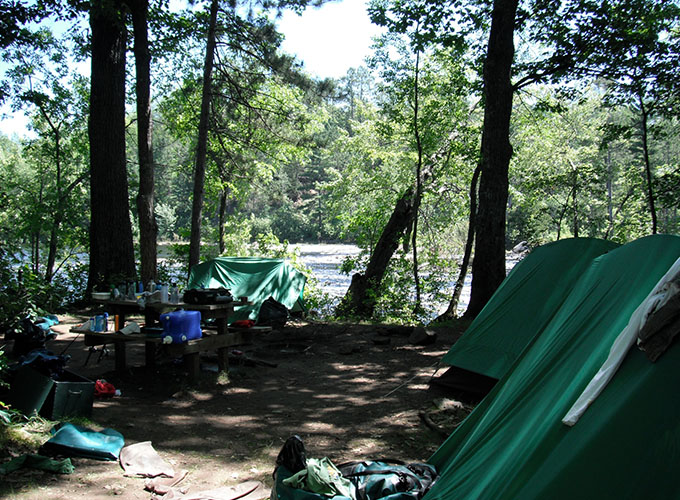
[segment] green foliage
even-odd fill
[[[7,357],[3,348],[0,348],[0,388],[5,388],[9,386],[6,380],[9,364]],[[0,411],[0,417],[4,423],[9,423],[9,418],[7,414]]]
[[[205,197],[203,260],[222,254],[299,258],[289,241],[352,241],[362,247],[363,255],[342,265],[345,272],[361,271],[402,191],[412,184],[420,150],[428,174],[419,211],[418,246],[424,303],[440,303],[450,291],[467,231],[469,183],[479,155],[481,113],[478,89],[492,1],[372,0],[369,7],[371,18],[390,32],[376,42],[370,69],[354,68],[336,82],[314,82],[300,74],[295,61],[277,51],[280,37],[269,20],[245,9],[221,10],[218,63],[215,69]],[[513,156],[506,230],[508,247],[523,239],[535,244],[575,235],[602,237],[624,242],[651,232],[644,172],[642,132],[646,133],[660,231],[674,233],[680,231],[680,197],[678,105],[679,16],[677,2],[650,0],[595,2],[572,0],[558,4],[532,0],[519,5],[517,60],[513,70],[518,93],[512,126]],[[6,33],[4,59],[8,66],[2,90],[14,106],[29,111],[33,136],[19,143],[0,136],[0,239],[3,243],[0,322],[5,329],[23,315],[42,314],[80,300],[88,267],[72,258],[86,246],[89,221],[87,106],[89,81],[73,77],[70,50],[86,51],[87,46],[71,46],[45,29]],[[153,6],[150,14],[154,60],[154,155],[156,166],[156,213],[160,239],[172,242],[174,249],[159,262],[159,280],[185,280],[190,218],[197,117],[200,104],[206,14],[199,9],[175,15]],[[380,319],[422,321],[431,311],[412,313],[412,271],[403,248],[379,290],[377,315]],[[130,199],[138,188],[135,145],[135,116],[128,127]],[[323,308],[325,299],[311,277],[306,289],[315,309]],[[44,277],[52,240],[57,242],[53,267],[57,277],[48,284]],[[42,13],[15,5],[18,23],[40,18]],[[304,0],[267,5],[300,7]],[[553,86],[540,86],[550,78]]]
[[[5,334],[19,332],[21,320],[27,317],[36,317],[42,314],[41,299],[48,297],[47,286],[40,282],[40,278],[36,277],[28,267],[19,265],[11,259],[9,255],[0,247],[0,333]]]

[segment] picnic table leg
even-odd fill
[[[199,377],[200,367],[200,361],[198,352],[193,352],[195,353],[184,354],[184,361],[189,373],[189,380],[193,383],[197,381]]]
[[[220,317],[216,319],[217,333],[220,335],[227,333],[228,330],[227,319],[226,317]]]
[[[115,370],[120,374],[124,373],[126,369],[126,347],[124,341],[118,341],[114,342],[115,362]]]
[[[155,366],[156,343],[152,342],[145,342],[145,365],[147,368],[151,368]]]
[[[229,362],[228,357],[229,349],[228,347],[222,347],[218,348],[217,352],[218,368],[221,373],[223,371],[228,372]]]

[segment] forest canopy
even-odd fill
[[[629,0],[547,2],[540,0],[370,0],[367,8],[373,22],[385,28],[365,64],[336,79],[321,80],[305,72],[301,61],[282,51],[276,18],[285,9],[300,11],[319,3],[305,0],[197,1],[178,11],[165,0],[114,0],[93,4],[68,0],[0,1],[3,69],[0,92],[3,103],[30,116],[27,137],[0,137],[0,263],[5,272],[31,277],[35,309],[63,306],[121,279],[183,280],[190,265],[217,255],[281,255],[291,242],[342,242],[358,244],[363,253],[343,266],[354,279],[336,314],[412,322],[457,315],[457,282],[473,267],[472,315],[477,313],[505,275],[505,252],[523,241],[530,247],[563,238],[584,236],[626,242],[651,233],[680,233],[680,74],[680,8],[677,1]],[[14,280],[9,280],[0,293],[11,297]],[[450,303],[446,313],[431,308],[433,304]]]

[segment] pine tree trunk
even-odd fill
[[[216,42],[216,30],[218,6],[218,0],[212,0],[210,10],[210,17],[203,76],[202,99],[199,123],[196,156],[194,174],[194,182],[192,206],[189,258],[189,272],[194,265],[199,264],[200,254],[202,210],[203,204],[209,122],[209,112],[211,97],[211,79]]]
[[[643,157],[645,168],[645,177],[647,189],[647,194],[652,224],[652,234],[657,234],[657,228],[658,224],[655,203],[655,199],[653,187],[653,180],[649,155],[648,132],[648,110],[647,110],[643,99],[639,96],[639,101],[641,116],[641,125],[642,141]]]
[[[382,232],[377,244],[373,251],[365,272],[353,275],[350,287],[338,306],[337,311],[338,315],[346,315],[369,318],[373,315],[376,302],[375,294],[378,290],[391,259],[406,231],[413,221],[415,204],[413,188],[409,188],[399,199],[389,220]]]
[[[139,221],[140,247],[140,273],[143,284],[156,279],[157,267],[157,235],[158,231],[154,209],[154,165],[152,145],[152,121],[150,87],[150,57],[148,37],[148,0],[128,0],[131,10],[134,33],[134,50],[136,74],[136,91],[138,130],[139,190],[136,201]]]
[[[55,179],[55,204],[53,208],[53,213],[52,226],[50,230],[50,236],[47,262],[45,270],[45,282],[50,283],[53,277],[57,251],[59,230],[63,217],[62,184],[61,142],[61,138],[59,128],[53,124],[46,112],[41,107],[41,111],[46,119],[54,135],[54,143],[56,172]]]
[[[135,262],[130,219],[125,149],[125,66],[126,32],[120,0],[103,5],[97,2],[92,3],[90,18],[92,40],[90,114],[89,126],[90,158],[91,219],[90,228],[90,271],[88,279],[88,290],[92,290],[97,284],[107,288],[113,279],[135,278]]]
[[[509,138],[513,93],[511,81],[511,71],[514,54],[513,37],[518,0],[494,0],[487,55],[484,67],[484,87],[485,107],[481,153],[481,170],[475,251],[472,267],[472,285],[470,302],[465,317],[476,317],[505,277],[505,229],[508,192],[508,172],[512,149]]]

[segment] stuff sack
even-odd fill
[[[56,338],[56,334],[47,328],[43,328],[33,321],[28,316],[21,321],[21,327],[19,331],[13,332],[7,332],[5,335],[5,340],[14,340],[14,343],[12,352],[15,357],[23,356],[36,349],[43,349],[47,340],[51,340]]]
[[[190,289],[185,291],[183,297],[184,304],[196,304],[200,305],[229,303],[233,301],[233,297],[228,289],[224,288],[210,288],[206,289]]]
[[[289,317],[289,310],[285,305],[277,301],[271,296],[262,303],[259,311],[258,320],[258,324],[272,327],[274,329],[279,329],[284,327]]]
[[[438,473],[432,465],[425,463],[405,463],[397,460],[363,461],[348,462],[331,468],[340,472],[340,480],[350,482],[346,488],[339,489],[342,493],[333,495],[316,493],[309,489],[320,491],[318,488],[293,487],[295,476],[309,469],[309,462],[315,459],[307,459],[304,445],[298,436],[292,436],[286,441],[277,458],[274,473],[274,483],[269,500],[420,500],[437,480]],[[318,461],[323,465],[325,459]]]
[[[380,461],[368,461],[348,462],[337,466],[343,476],[351,480],[355,487],[355,494],[356,500],[419,500],[427,493],[438,477],[438,473],[432,465],[424,463],[412,463],[406,464],[399,461],[384,460]]]

